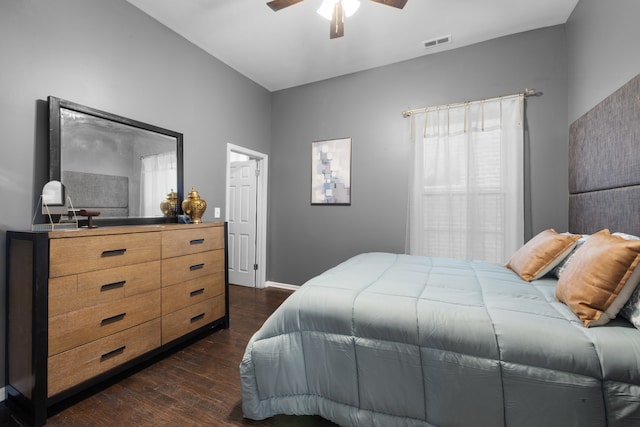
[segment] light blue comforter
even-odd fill
[[[260,420],[276,414],[318,414],[343,426],[623,426],[640,425],[640,331],[621,319],[604,326],[586,329],[567,307],[554,299],[556,279],[545,279],[527,283],[502,266],[488,263],[369,252],[355,257],[307,282],[278,308],[249,342],[240,367],[244,416]]]

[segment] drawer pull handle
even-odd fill
[[[123,353],[126,348],[124,345],[116,349],[102,355],[101,356],[100,361],[102,362],[114,357]]]
[[[205,240],[206,239],[203,238],[199,239],[194,239],[190,241],[191,246],[192,245],[203,244]]]
[[[107,257],[124,255],[126,251],[126,249],[117,249],[115,250],[111,250],[103,251],[102,253],[102,257]]]
[[[102,285],[101,288],[101,292],[107,291],[124,287],[126,281],[118,281],[120,282],[116,282]]]
[[[203,263],[199,264],[198,264],[190,266],[190,271],[193,271],[198,270],[204,268],[205,264]]]
[[[190,319],[191,323],[194,323],[198,321],[203,319],[205,315],[205,313],[202,313],[195,316]]]
[[[203,294],[205,290],[205,288],[200,288],[202,289],[195,290],[191,292],[190,291],[190,296],[192,297]]]
[[[127,313],[123,313],[107,318],[103,319],[101,322],[101,326],[103,326],[117,322],[123,320],[126,314]]]

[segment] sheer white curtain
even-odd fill
[[[414,152],[410,187],[407,250],[409,254],[466,259],[479,259],[503,264],[523,243],[524,235],[523,178],[523,156],[524,134],[523,129],[524,95],[506,97],[428,109],[410,116],[411,141]]]
[[[170,191],[177,191],[177,157],[175,152],[169,152],[141,157],[141,187],[140,208],[141,216],[163,216],[160,205]]]

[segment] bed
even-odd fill
[[[570,232],[542,231],[515,253],[506,266],[482,262],[382,253],[362,253],[312,279],[290,296],[251,338],[240,366],[244,417],[261,420],[277,414],[316,414],[343,426],[640,426],[640,286],[640,249],[638,211],[640,204],[639,142],[640,114],[638,103],[640,81],[637,77],[570,126]],[[600,137],[607,139],[607,151],[627,150],[628,156],[603,156]],[[618,107],[630,105],[633,113],[624,115],[630,122],[620,123]],[[583,174],[591,166],[604,173]],[[597,286],[581,286],[596,276]],[[605,127],[614,127],[615,139]]]

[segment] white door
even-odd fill
[[[229,283],[239,285],[255,287],[256,279],[256,213],[257,163],[254,159],[249,161],[235,162],[230,163],[229,172],[229,195],[228,230]]]

